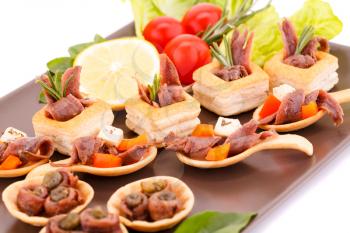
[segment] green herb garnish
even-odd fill
[[[204,212],[198,213],[190,217],[180,224],[180,226],[176,229],[175,233],[189,233],[187,232],[196,233],[202,233],[206,232],[215,233],[238,233],[247,226],[256,215],[255,213],[224,213],[212,211],[206,211]]]
[[[313,26],[310,25],[305,27],[304,28],[299,38],[296,48],[295,54],[301,54],[302,51],[312,38],[314,37],[315,29]]]
[[[153,85],[148,85],[148,89],[150,94],[150,97],[151,101],[155,101],[157,96],[157,94],[160,88],[160,79],[159,75],[155,75],[153,82]]]
[[[227,35],[226,34],[223,38],[223,40],[225,51],[224,53],[221,51],[217,43],[215,41],[211,47],[210,45],[211,52],[213,57],[215,57],[220,63],[226,67],[230,67],[234,65],[234,63],[232,55],[232,50],[231,45],[228,39]]]

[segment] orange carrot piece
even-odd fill
[[[95,153],[93,156],[93,165],[94,167],[103,168],[120,167],[122,164],[122,159],[119,157],[115,155],[111,154]]]
[[[207,124],[198,124],[194,130],[193,129],[192,136],[203,137],[209,137],[214,136],[214,129],[213,125]]]
[[[230,145],[228,142],[227,144],[223,144],[212,148],[209,150],[205,159],[209,161],[218,161],[223,160],[227,158],[229,153]]]
[[[9,155],[2,163],[0,166],[0,170],[10,170],[18,168],[22,163],[20,159],[19,158],[19,157],[13,155]]]
[[[304,105],[302,107],[302,119],[305,119],[315,115],[318,111],[318,107],[316,102],[314,101],[312,102],[308,103],[310,104]]]
[[[269,95],[265,101],[263,106],[259,114],[260,118],[264,118],[276,112],[277,112],[278,109],[281,103],[281,101],[274,96],[273,95]]]
[[[144,145],[148,143],[148,138],[146,134],[142,134],[134,138],[128,139],[123,139],[118,146],[118,151],[125,151],[133,147],[133,146],[140,145]]]

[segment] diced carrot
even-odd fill
[[[0,166],[0,170],[9,170],[18,168],[22,163],[19,157],[13,155],[9,155],[2,163]]]
[[[312,102],[308,103],[310,104],[304,105],[302,107],[302,119],[305,119],[315,115],[318,111],[318,107],[316,102],[314,101]]]
[[[193,129],[192,136],[203,137],[209,137],[214,136],[214,129],[213,125],[207,124],[198,124],[194,130]]]
[[[209,161],[218,161],[226,159],[228,156],[230,148],[230,144],[228,143],[226,144],[220,145],[212,148],[209,150],[205,159]]]
[[[278,109],[281,103],[282,102],[273,95],[269,95],[265,101],[263,106],[259,114],[260,118],[264,118],[276,112],[277,112]]]
[[[134,138],[128,139],[123,139],[118,146],[118,151],[125,151],[133,147],[133,146],[140,145],[144,145],[148,143],[148,138],[146,134],[142,134]]]
[[[120,167],[122,164],[122,159],[119,157],[115,155],[111,154],[95,153],[93,157],[93,165],[94,167],[103,168]]]

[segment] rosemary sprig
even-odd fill
[[[157,94],[160,88],[160,79],[159,75],[156,74],[153,81],[153,85],[148,85],[148,88],[150,93],[150,97],[151,101],[155,101],[157,96]]]
[[[229,43],[227,35],[226,34],[223,38],[223,42],[225,47],[225,53],[222,52],[216,42],[214,42],[210,48],[212,53],[212,56],[216,58],[222,65],[226,67],[230,67],[234,65],[234,63],[232,55],[231,44]]]
[[[305,26],[299,38],[296,48],[295,54],[300,54],[305,47],[314,36],[315,28],[313,26],[309,25],[310,26]]]
[[[239,25],[243,23],[258,13],[268,8],[271,4],[271,0],[262,8],[254,11],[252,9],[255,5],[258,0],[244,0],[240,6],[233,15],[233,16],[229,18],[226,9],[224,9],[225,14],[222,14],[222,18],[215,24],[203,33],[202,38],[205,41],[209,44],[212,44],[217,41],[221,39],[223,35],[227,33]],[[225,8],[227,8],[227,0],[225,3]]]

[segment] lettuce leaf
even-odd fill
[[[311,25],[315,27],[315,35],[321,36],[326,38],[329,40],[333,38],[337,35],[342,31],[342,23],[338,17],[334,13],[329,3],[321,0],[306,0],[302,8],[290,17],[298,32],[300,34],[303,29],[305,25]]]

